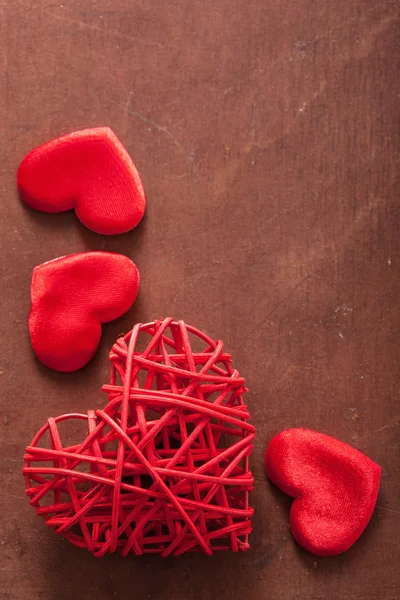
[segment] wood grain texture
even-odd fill
[[[285,0],[191,0],[118,0],[41,2],[0,0],[0,186],[2,195],[0,280],[2,288],[0,343],[3,350],[0,362],[0,600],[46,600],[132,598],[136,600],[281,599],[396,600],[400,597],[399,396],[399,133],[399,6],[396,0]],[[249,387],[248,402],[259,434],[251,465],[258,481],[252,499],[256,512],[250,553],[188,556],[177,559],[107,557],[99,561],[52,534],[28,505],[20,472],[25,445],[48,416],[102,406],[105,399],[98,389],[108,376],[107,353],[117,335],[136,323],[167,315],[182,318],[225,342]],[[296,547],[288,527],[289,500],[268,485],[261,460],[268,440],[281,429],[300,425],[328,433],[361,449],[384,468],[378,505],[367,531],[353,548],[337,558],[319,559]],[[15,191],[15,174],[20,160],[33,146],[74,129],[111,125],[135,160],[147,190],[148,214],[133,233],[106,239],[80,226],[73,213],[48,216],[24,208]],[[60,255],[90,249],[126,252],[140,267],[142,282],[138,301],[128,315],[105,328],[100,352],[89,366],[75,376],[52,373],[39,365],[31,353],[27,329],[31,272],[35,265]]]

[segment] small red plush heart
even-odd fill
[[[332,556],[346,551],[360,536],[366,527],[372,515],[376,502],[379,487],[381,468],[366,456],[352,447],[329,436],[305,429],[292,429],[279,433],[268,445],[265,456],[265,466],[268,476],[283,492],[295,498],[290,511],[290,524],[294,536],[300,545],[312,553],[322,556]]]
[[[111,129],[104,127],[78,131],[51,141],[34,149],[24,158],[19,167],[17,177],[17,185],[22,199],[31,207],[37,210],[49,213],[56,213],[74,209],[81,222],[90,229],[98,233],[108,235],[123,233],[135,227],[143,217],[146,203],[142,182],[133,162],[123,146]]]
[[[39,360],[51,369],[66,372],[74,371],[84,366],[94,355],[101,339],[101,324],[117,319],[131,307],[137,295],[139,284],[139,272],[134,263],[127,257],[119,254],[104,252],[86,252],[61,257],[36,267],[33,272],[31,291],[32,306],[29,318],[29,328],[33,349]]]

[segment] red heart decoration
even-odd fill
[[[81,222],[90,229],[98,233],[109,235],[123,233],[135,227],[143,217],[146,203],[142,182],[133,162],[123,146],[111,129],[106,127],[78,131],[51,141],[34,149],[24,158],[19,167],[17,177],[17,185],[22,198],[31,208],[48,213],[56,213],[74,209]]]
[[[249,505],[249,496],[254,481],[248,464],[256,430],[248,421],[250,415],[244,401],[245,381],[233,366],[231,356],[224,350],[223,343],[184,323],[168,319],[137,325],[124,337],[117,340],[109,355],[112,364],[110,384],[103,387],[110,399],[104,410],[90,411],[86,414],[71,414],[49,419],[26,449],[24,475],[30,503],[52,528],[78,546],[89,550],[97,556],[118,551],[123,555],[153,553],[165,556],[201,550],[209,555],[221,550],[244,551],[248,549],[253,510]],[[86,426],[79,435],[79,422]],[[71,428],[77,438],[71,439]]]
[[[279,433],[268,445],[265,456],[265,466],[268,476],[283,492],[295,498],[290,511],[290,524],[294,536],[300,545],[310,552],[320,556],[331,556],[344,552],[358,539],[368,524],[375,506],[379,487],[381,468],[366,456],[352,447],[329,436],[305,429],[292,429]]]
[[[117,319],[131,307],[137,295],[139,284],[139,272],[134,263],[126,256],[105,252],[87,252],[61,257],[34,268],[31,287],[32,306],[29,318],[29,328],[33,349],[39,360],[51,369],[67,372],[74,371],[84,366],[94,355],[101,339],[101,324]]]

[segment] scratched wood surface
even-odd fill
[[[399,201],[399,3],[394,0],[218,0],[98,0],[58,0],[64,4],[25,0],[0,1],[1,272],[0,449],[0,599],[47,600],[126,598],[186,600],[231,599],[309,599],[394,600],[399,598],[400,520],[399,491]],[[169,315],[183,319],[224,340],[250,389],[247,399],[259,434],[251,464],[257,480],[252,502],[256,510],[251,551],[245,554],[191,555],[164,561],[156,557],[96,559],[51,533],[28,505],[20,472],[24,447],[48,416],[100,407],[106,399],[98,390],[107,377],[107,352],[117,335],[137,322]],[[267,483],[261,462],[267,441],[281,429],[301,425],[326,432],[359,448],[384,467],[378,505],[367,531],[351,550],[337,558],[319,559],[299,549],[288,529],[289,500]],[[142,175],[148,198],[147,217],[135,232],[109,239],[82,228],[73,214],[46,216],[24,208],[15,191],[15,172],[24,154],[38,144],[71,130],[98,125],[110,125],[131,153]],[[93,248],[125,252],[137,262],[143,276],[139,300],[127,316],[105,327],[100,352],[89,366],[75,375],[57,375],[40,366],[31,354],[27,330],[31,272],[35,265],[61,255]]]

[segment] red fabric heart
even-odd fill
[[[109,235],[123,233],[135,227],[143,217],[146,203],[142,182],[133,162],[123,146],[111,129],[105,127],[78,131],[51,141],[34,149],[24,158],[19,167],[17,177],[17,185],[22,199],[31,207],[37,210],[49,213],[56,213],[74,209],[81,222],[90,229],[98,233]]]
[[[268,445],[265,456],[265,466],[268,476],[283,492],[295,498],[290,511],[290,523],[293,534],[300,545],[310,552],[322,556],[331,556],[344,552],[358,539],[368,524],[375,506],[379,487],[381,468],[366,456],[352,447],[329,436],[305,429],[292,429],[279,433]]]
[[[139,273],[134,263],[126,256],[105,252],[87,252],[61,257],[36,267],[33,272],[31,291],[32,306],[29,318],[29,328],[33,349],[39,360],[51,369],[67,372],[74,371],[82,367],[93,357],[99,344],[101,336],[101,324],[117,319],[131,307],[137,295],[139,284]]]

